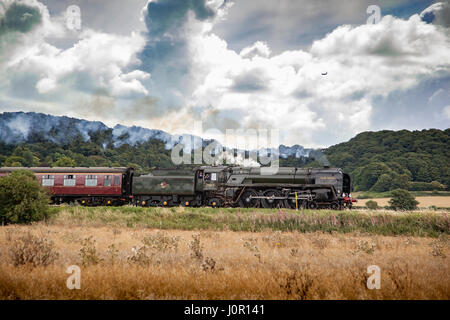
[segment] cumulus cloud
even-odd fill
[[[443,2],[438,2],[430,6],[421,12],[420,16],[422,20],[428,23],[432,23],[446,27],[450,27],[450,1],[445,1]]]
[[[445,107],[444,106],[443,112],[444,116],[448,119],[450,119],[450,105],[449,105]]]
[[[144,8],[142,14],[148,30],[145,47],[139,56],[143,63],[142,69],[152,74],[152,79],[146,83],[149,88],[165,106],[168,113],[173,108],[178,109],[185,106],[184,97],[192,91],[196,83],[191,80],[196,76],[192,74],[192,57],[189,44],[192,35],[202,33],[210,30],[212,21],[220,18],[228,7],[223,0],[214,0],[210,1],[200,0],[162,0],[156,1],[150,0]]]
[[[137,70],[128,73],[124,73],[124,69],[129,65],[133,63],[137,63],[135,56],[137,50],[142,47],[144,42],[140,35],[133,33],[130,37],[99,33],[88,30],[80,34],[78,42],[72,47],[66,50],[61,50],[51,46],[41,47],[41,53],[27,58],[17,66],[26,64],[28,69],[41,74],[41,79],[37,84],[37,88],[40,93],[46,93],[57,88],[57,84],[74,74],[84,72],[91,76],[96,86],[109,89],[113,95],[119,96],[134,93],[148,94],[146,90],[143,86],[140,81],[148,78],[150,74]]]
[[[194,121],[202,120],[205,129],[216,128],[223,132],[227,129],[280,129],[281,142],[285,144],[300,144],[310,147],[324,146],[350,138],[355,134],[372,128],[375,99],[386,97],[395,92],[407,91],[427,79],[450,76],[450,33],[444,17],[448,2],[437,4],[406,20],[386,15],[375,25],[341,25],[305,48],[279,52],[272,49],[263,38],[238,50],[230,49],[227,42],[213,31],[216,24],[226,24],[227,14],[232,5],[231,1],[215,0],[150,0],[143,9],[142,17],[147,29],[144,33],[121,35],[85,29],[76,35],[77,41],[68,48],[63,49],[46,42],[49,35],[62,37],[66,31],[61,21],[51,18],[46,7],[36,0],[27,0],[30,6],[39,10],[40,19],[31,24],[32,9],[21,12],[25,22],[30,22],[31,27],[9,27],[3,34],[14,34],[14,41],[2,42],[2,62],[13,77],[6,74],[0,75],[0,89],[11,92],[24,92],[20,86],[31,85],[35,92],[29,98],[48,97],[64,100],[67,106],[70,99],[64,92],[76,92],[81,94],[71,109],[72,115],[80,113],[127,124],[134,124],[172,132],[200,134],[192,131]],[[435,97],[430,97],[431,104],[442,100],[442,93],[438,92]],[[433,21],[427,21],[426,17],[431,12],[434,16]],[[307,8],[314,9],[314,5],[308,4]]]
[[[86,28],[77,34],[75,44],[67,49],[62,49],[50,44],[46,39],[51,38],[65,37],[70,31],[65,27],[64,20],[60,17],[51,18],[46,6],[35,0],[26,0],[19,3],[15,1],[7,1],[5,7],[5,12],[2,18],[0,33],[1,57],[0,63],[6,70],[0,77],[10,79],[0,83],[5,91],[11,92],[15,90],[14,86],[28,86],[27,90],[41,96],[50,95],[64,95],[63,91],[72,90],[74,94],[78,92],[84,92],[88,94],[99,89],[107,89],[113,96],[147,95],[148,93],[141,81],[150,78],[149,74],[141,70],[131,69],[141,64],[136,54],[141,51],[145,43],[144,37],[137,33],[126,36],[99,32]],[[37,79],[33,82],[28,81],[12,81],[11,73],[16,78]]]
[[[349,138],[356,133],[371,128],[372,99],[377,96],[386,96],[395,91],[411,88],[425,78],[441,73],[447,74],[450,70],[450,57],[449,34],[436,26],[424,23],[417,14],[406,20],[385,15],[378,25],[343,26],[339,27],[322,39],[314,42],[309,50],[288,51],[273,56],[269,56],[270,49],[258,42],[238,53],[227,48],[226,42],[212,33],[199,33],[191,37],[194,59],[191,66],[199,75],[197,88],[191,97],[190,104],[212,110],[214,115],[237,121],[245,128],[253,126],[278,128],[285,132],[284,138],[287,143],[302,143],[311,147],[323,143],[318,137],[320,133],[336,137],[340,140]],[[241,112],[233,112],[237,107]]]
[[[253,45],[246,47],[245,48],[241,50],[240,55],[241,57],[246,58],[251,58],[257,56],[259,56],[267,58],[270,56],[271,51],[266,42],[256,41]]]
[[[8,6],[2,3],[1,5],[3,10],[2,15],[0,29],[0,36],[1,36],[7,33],[18,32],[25,33],[30,31],[33,27],[41,22],[41,15],[38,9],[34,7],[26,5],[16,3],[12,3]]]

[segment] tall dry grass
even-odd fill
[[[341,233],[325,234],[320,232],[306,233],[264,230],[259,232],[161,230],[143,228],[48,225],[41,223],[30,226],[8,226],[0,228],[0,299],[7,299],[450,299],[450,285],[449,240],[445,234],[438,238],[370,235],[355,233]],[[16,241],[25,241],[28,233],[34,236],[35,243],[42,244],[35,239],[45,239],[55,254],[51,264],[14,263],[14,252],[21,250]],[[81,290],[70,290],[65,286],[69,274],[64,273],[69,265],[78,265],[81,269]],[[378,265],[381,269],[381,290],[369,290],[366,286],[368,265]]]

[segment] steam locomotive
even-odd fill
[[[314,209],[321,208],[330,208],[335,210],[350,208],[355,201],[351,197],[352,186],[350,176],[338,168],[308,168],[282,167],[270,170],[270,168],[223,166],[203,166],[190,170],[164,169],[156,170],[146,175],[137,175],[132,168],[124,168],[120,167],[110,168],[97,167],[93,168],[46,168],[42,167],[32,168],[0,168],[0,177],[18,169],[27,169],[34,172],[41,185],[48,189],[52,200],[55,204],[76,202],[82,205],[115,205],[132,204],[140,206],[185,206],[198,207],[202,206],[221,207],[304,208]]]

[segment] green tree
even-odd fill
[[[371,210],[373,210],[378,209],[378,205],[376,201],[370,200],[365,203],[367,208]]]
[[[407,189],[409,185],[409,177],[407,174],[403,174],[399,175],[400,174],[395,174],[391,184],[391,189]]]
[[[0,220],[4,223],[29,223],[33,221],[41,220],[47,217],[49,212],[49,196],[46,191],[39,183],[35,176],[31,171],[25,170],[17,170],[6,176],[0,178]]]
[[[389,202],[390,206],[395,210],[412,210],[417,209],[418,201],[416,201],[414,196],[406,190],[402,189],[397,189],[393,191],[392,192],[392,197],[390,201]]]
[[[133,163],[129,163],[125,166],[134,168],[135,173],[140,174],[144,173],[143,169],[139,164]]]
[[[13,154],[14,156],[18,156],[24,159],[20,162],[26,167],[30,167],[38,165],[40,161],[39,158],[34,155],[28,147],[19,146],[14,150]]]
[[[444,190],[446,186],[442,184],[437,181],[433,181],[430,183],[432,190]]]
[[[392,181],[392,179],[390,175],[386,174],[382,174],[378,179],[374,186],[371,189],[371,191],[382,192],[389,191],[391,187]]]
[[[430,182],[431,180],[431,175],[430,171],[429,166],[423,166],[418,170],[417,179],[418,181],[425,182]]]
[[[55,167],[71,167],[75,166],[75,162],[72,158],[65,156],[63,156],[59,158],[54,164]]]
[[[367,165],[361,168],[355,175],[355,184],[358,185],[358,190],[369,190],[378,180],[381,175],[386,174],[390,175],[391,171],[390,168],[385,164],[381,162],[372,162]]]
[[[14,155],[10,155],[5,161],[4,165],[7,167],[19,167],[24,166],[24,164],[25,160],[22,157]]]

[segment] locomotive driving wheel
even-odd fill
[[[310,201],[308,204],[308,209],[313,209],[311,210],[318,209],[318,205],[317,202],[313,201]]]
[[[286,208],[294,209],[298,208],[296,206],[296,200],[294,199],[286,199],[285,201],[284,199],[284,204]]]
[[[283,201],[286,208],[295,209],[299,209],[297,210],[304,209],[307,207],[307,201],[305,200],[297,199],[299,200],[291,199],[287,199]],[[297,201],[297,205],[296,203]]]
[[[239,202],[239,206],[244,207],[254,207],[252,208],[260,207],[260,199],[254,198],[252,197],[256,197],[258,196],[258,192],[255,190],[251,189],[247,189],[241,196]]]
[[[282,202],[280,199],[276,199],[276,198],[281,196],[281,192],[279,191],[274,189],[270,189],[263,192],[263,197],[264,197],[261,202],[263,207],[266,208],[275,208],[280,207],[282,206]]]
[[[330,208],[333,210],[340,210],[340,204],[336,201],[335,201],[331,203]]]

